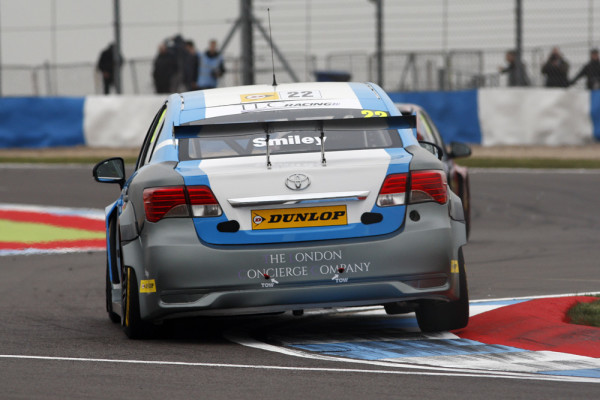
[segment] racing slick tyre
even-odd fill
[[[416,311],[416,315],[419,327],[422,332],[433,332],[454,330],[466,327],[469,319],[469,302],[467,280],[462,249],[461,247],[458,254],[459,270],[459,284],[460,296],[458,300],[447,302],[443,302],[427,300],[421,302]]]
[[[118,323],[122,320],[119,315],[113,311],[112,302],[112,286],[110,280],[109,269],[108,271],[109,266],[107,261],[106,276],[106,293],[105,291],[106,299],[106,309],[110,320],[114,323]]]
[[[154,326],[140,318],[139,292],[135,270],[129,267],[123,267],[123,277],[122,292],[123,318],[122,325],[124,332],[129,339],[147,339],[152,337],[154,333]]]

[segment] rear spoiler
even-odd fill
[[[212,123],[208,120],[203,120],[192,125],[173,126],[173,139],[185,139],[212,136],[227,136],[253,134],[266,134],[266,162],[267,168],[271,168],[269,141],[270,134],[281,131],[311,131],[320,132],[321,138],[321,164],[326,167],[324,131],[337,130],[411,129],[416,127],[416,115],[396,116],[368,118],[328,119],[290,120],[234,123]]]
[[[330,130],[355,130],[378,129],[411,129],[416,127],[416,116],[412,115],[396,116],[365,118],[294,120],[290,121],[273,121],[230,123],[222,122],[213,124],[210,119],[197,122],[192,125],[173,126],[173,139],[185,139],[205,136],[234,135],[242,135],[254,133],[262,133],[267,134],[279,131],[305,131],[310,130],[318,132]]]

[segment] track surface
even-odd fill
[[[299,358],[238,345],[226,339],[233,331],[260,338],[285,329],[303,330],[302,320],[291,316],[227,319],[200,319],[176,323],[160,339],[144,342],[127,340],[117,327],[109,322],[104,311],[104,256],[101,252],[55,255],[9,256],[0,258],[0,378],[1,398],[141,398],[259,398],[263,399],[402,398],[456,399],[461,398],[595,398],[598,391],[598,384],[466,376],[449,373]],[[464,249],[472,299],[599,291],[600,286],[599,249],[600,215],[597,206],[600,195],[600,171],[584,173],[570,172],[480,171],[471,174],[473,221],[470,244]],[[93,183],[90,167],[24,167],[0,165],[0,203],[7,203],[102,208],[116,197],[118,187]],[[324,315],[315,334],[328,338],[328,325],[335,320]]]

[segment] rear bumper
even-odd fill
[[[421,218],[416,222],[407,218],[402,229],[392,234],[366,238],[266,245],[230,246],[209,246],[198,241],[192,221],[188,219],[167,219],[155,224],[147,224],[141,237],[123,247],[125,264],[134,268],[139,279],[155,279],[156,292],[140,294],[141,318],[158,320],[187,315],[223,315],[286,311],[296,309],[383,304],[388,302],[427,299],[453,300],[458,298],[458,273],[452,268],[453,260],[457,260],[459,248],[466,243],[464,222],[449,219],[449,205],[426,203],[408,207],[408,212],[417,211]]]

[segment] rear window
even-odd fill
[[[190,160],[265,155],[268,145],[270,154],[282,154],[320,152],[322,144],[326,152],[369,149],[376,149],[398,147],[402,147],[402,142],[397,130],[335,130],[325,131],[323,137],[319,131],[284,131],[270,133],[268,140],[265,133],[255,133],[207,136],[180,140],[180,161]]]

